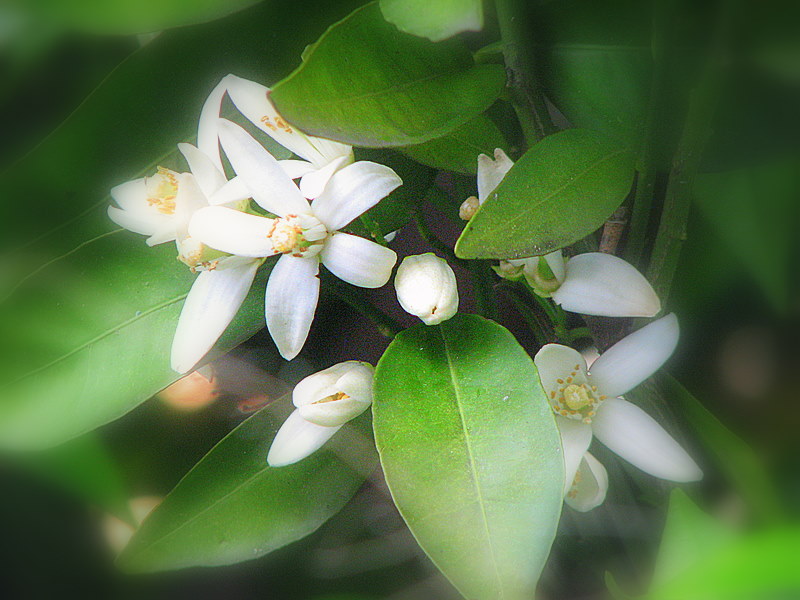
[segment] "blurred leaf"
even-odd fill
[[[491,156],[496,148],[507,149],[507,143],[504,136],[492,120],[484,115],[479,116],[446,135],[424,143],[400,148],[401,151],[420,163],[439,169],[474,175],[477,171],[477,156],[482,153]]]
[[[412,34],[429,38],[433,41],[440,41],[464,31],[479,31],[483,25],[483,13],[482,0],[380,0],[380,6],[385,19],[394,24],[402,31]]]
[[[357,145],[377,147],[417,144],[445,135],[482,113],[502,92],[505,82],[505,70],[499,65],[475,65],[472,56],[466,48],[455,40],[437,44],[400,32],[384,20],[376,3],[371,3],[332,26],[304,56],[303,64],[293,73],[274,87],[271,97],[286,119],[307,132]]]
[[[545,93],[574,126],[602,132],[633,148],[643,132],[650,82],[651,61],[649,45],[649,3],[626,0],[613,2],[592,0],[568,0],[556,3],[544,3],[534,12],[531,23],[537,32],[537,40],[541,47],[540,63]]]
[[[340,430],[323,449],[294,465],[278,468],[267,466],[266,457],[275,434],[293,407],[288,396],[280,400],[279,411],[273,404],[245,421],[215,446],[181,481],[142,525],[118,560],[123,569],[134,571],[158,571],[193,566],[225,565],[256,558],[312,533],[346,504],[377,464],[367,414]]]
[[[456,254],[462,258],[519,258],[545,254],[573,243],[599,228],[622,202],[630,190],[633,177],[633,158],[629,152],[588,130],[570,129],[547,137],[533,146],[520,158],[466,226],[456,245]]]
[[[731,529],[703,512],[694,504],[682,490],[676,489],[671,493],[667,520],[664,529],[653,576],[653,586],[659,586],[665,584],[687,570],[720,550],[730,543],[735,535]]]
[[[60,0],[11,0],[42,21],[54,21],[66,27],[91,33],[112,34],[131,34],[155,32],[170,28],[194,24],[214,20],[257,3],[261,0],[71,0],[67,2]]]
[[[169,32],[129,58],[44,144],[0,177],[4,197],[0,210],[0,301],[4,312],[0,327],[5,352],[0,371],[4,383],[0,392],[0,446],[38,447],[56,444],[123,415],[176,378],[167,361],[179,310],[193,278],[175,259],[174,247],[147,248],[141,236],[117,230],[107,217],[108,190],[117,183],[151,172],[158,163],[168,165],[176,143],[192,139],[204,97],[222,76],[231,71],[265,82],[286,72],[305,42],[319,32],[312,18],[302,24],[310,29],[288,29],[270,18],[270,12],[260,8],[212,25]],[[219,349],[227,350],[263,326],[264,271]],[[262,51],[265,38],[284,49],[263,60]],[[314,18],[325,19],[327,3],[321,2]]]
[[[374,427],[384,473],[396,505],[418,542],[438,567],[466,597],[478,600],[501,598],[516,600],[533,598],[537,580],[553,542],[561,510],[564,478],[558,430],[532,361],[507,330],[492,322],[473,315],[459,315],[437,326],[417,326],[398,335],[378,363],[375,384]]]
[[[797,160],[791,160],[727,172],[700,175],[695,182],[694,191],[695,200],[705,221],[725,245],[729,253],[740,261],[776,311],[783,313],[788,310],[790,299],[790,277],[799,211],[800,185]]]
[[[800,591],[800,557],[797,552],[800,542],[800,530],[796,525],[752,534],[726,543],[720,538],[718,548],[708,548],[709,552],[668,582],[655,587],[645,596],[646,600],[780,600],[799,597]],[[686,548],[687,553],[694,553],[696,549]]]
[[[672,401],[676,402],[682,413],[706,447],[717,458],[719,466],[731,482],[756,512],[761,519],[774,522],[780,519],[783,513],[776,491],[763,465],[748,445],[728,429],[697,399],[675,379],[669,376],[661,378],[666,396]]]
[[[61,446],[41,452],[23,455],[19,457],[23,465],[36,474],[83,500],[114,515],[130,524],[134,523],[128,502],[128,493],[121,474],[115,461],[99,438],[90,434],[73,440]]]

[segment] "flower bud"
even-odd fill
[[[372,386],[374,370],[368,363],[356,361],[346,361],[307,377],[298,383],[293,392],[293,402],[302,417],[309,422],[328,427],[340,426],[364,412],[372,403]]]
[[[477,211],[480,206],[480,200],[475,196],[470,196],[460,205],[459,212],[459,216],[462,220],[469,221],[474,215]]]
[[[402,261],[395,278],[395,286],[398,300],[404,310],[418,317],[427,325],[433,325],[443,322],[456,314],[459,300],[455,275],[446,261],[431,253],[409,256]]]

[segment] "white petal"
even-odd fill
[[[368,363],[360,361],[345,361],[307,376],[296,385],[292,394],[292,399],[295,406],[299,408],[318,401],[332,394],[343,392],[371,404],[372,398],[372,384],[374,376],[374,368]]]
[[[483,203],[502,180],[514,164],[502,150],[498,148],[494,154],[494,160],[485,154],[478,155],[477,181],[478,193],[479,202]]]
[[[278,160],[279,163],[286,173],[291,179],[297,179],[307,174],[316,170],[315,166],[310,162],[302,160],[290,159]]]
[[[182,309],[173,343],[171,361],[173,369],[180,373],[189,371],[213,346],[237,313],[251,286],[260,262],[252,260],[229,259],[220,262],[219,269],[199,273],[193,285]]]
[[[633,266],[618,257],[602,253],[587,253],[570,258],[566,265],[566,276],[560,288],[552,294],[553,299],[567,311],[589,315],[616,317],[652,317],[660,311],[661,305],[659,298],[646,278]]]
[[[367,161],[359,161],[337,171],[330,179],[322,194],[313,201],[313,210],[318,219],[331,231],[336,231],[376,204],[393,190],[402,184],[402,181],[390,167]]]
[[[702,472],[694,461],[678,443],[651,417],[640,408],[620,398],[612,398],[601,404],[591,425],[594,435],[611,450],[638,468],[659,478],[680,482],[696,481],[702,477]]]
[[[221,111],[221,106],[226,90],[227,83],[224,77],[211,92],[203,105],[199,120],[197,142],[198,149],[209,158],[220,172],[224,174],[224,168],[221,160],[219,146],[218,122]]]
[[[226,179],[224,175],[215,165],[212,159],[210,158],[193,145],[186,143],[179,143],[178,148],[185,158],[193,175],[205,197],[209,198],[226,183]]]
[[[130,231],[144,235],[152,235],[156,232],[162,230],[166,224],[173,224],[172,219],[161,217],[141,211],[131,211],[123,210],[113,206],[108,206],[108,217],[118,225]],[[173,235],[171,239],[175,239],[174,230],[174,226],[172,226]]]
[[[597,386],[602,394],[609,396],[620,396],[633,388],[656,372],[666,361],[676,348],[679,336],[679,328],[677,317],[672,313],[651,323],[626,337],[602,354],[593,364],[589,375],[593,385]]]
[[[581,461],[576,480],[565,498],[565,502],[574,509],[580,512],[587,512],[603,503],[605,499],[608,487],[608,474],[604,467],[594,456],[587,452]]]
[[[241,127],[221,118],[219,128],[220,141],[234,169],[249,189],[252,197],[264,209],[279,216],[290,214],[311,214],[310,206],[293,181],[288,177],[275,158]]]
[[[299,185],[301,191],[305,197],[311,199],[316,198],[321,195],[332,176],[349,161],[349,156],[343,156],[332,161],[325,166],[311,171],[301,177]]]
[[[205,208],[196,212],[191,220],[189,228],[190,236],[215,249],[235,255],[254,258],[271,256],[275,254],[271,240],[268,235],[271,231],[275,220],[245,213],[228,208],[215,206]]]
[[[117,185],[110,190],[110,195],[121,208],[127,210],[141,210],[147,206],[148,193],[145,178],[140,178]]]
[[[551,392],[558,389],[560,385],[556,380],[561,379],[566,379],[573,371],[582,376],[586,371],[586,363],[578,351],[566,346],[558,344],[547,344],[540,349],[535,356],[534,362],[538,370],[540,380],[545,391],[548,395],[548,401],[552,400],[550,396]],[[576,382],[582,383],[582,380]]]
[[[215,206],[232,204],[244,201],[251,197],[249,189],[240,176],[236,176],[221,187],[209,198],[209,204]]]
[[[338,232],[328,237],[320,256],[322,262],[328,270],[341,279],[356,286],[368,288],[377,288],[383,286],[390,278],[392,269],[396,263],[397,257],[394,251],[364,238],[344,233]]]
[[[175,228],[173,225],[169,225],[155,232],[146,240],[147,245],[152,247],[166,242],[175,241],[177,237]]]
[[[587,451],[590,445],[592,438],[592,427],[579,421],[559,416],[555,416],[556,422],[558,426],[561,437],[565,470],[565,484],[564,493],[566,494],[572,486],[577,471],[584,455]]]
[[[274,439],[267,457],[268,464],[272,467],[283,467],[297,462],[307,457],[320,448],[338,431],[340,427],[327,427],[314,424],[304,419],[296,409],[287,419],[277,433]]]
[[[319,293],[319,281],[318,276],[319,262],[316,257],[310,258],[300,258],[289,255],[282,255],[270,274],[266,292],[266,320],[268,329],[281,355],[287,360],[291,360],[300,352],[307,338],[317,305]]]

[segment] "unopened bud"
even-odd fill
[[[459,300],[455,275],[446,261],[431,253],[409,256],[402,261],[395,278],[395,286],[398,300],[404,310],[418,317],[427,325],[433,325],[443,322],[456,314]]]
[[[469,221],[474,215],[480,207],[480,203],[479,199],[475,196],[470,196],[460,205],[459,212],[459,216],[462,220]]]

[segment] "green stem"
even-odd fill
[[[505,284],[499,284],[498,288],[507,292],[507,296],[512,302],[517,310],[533,333],[538,345],[543,346],[552,341],[552,336],[548,332],[548,328],[541,320],[539,316],[520,296],[520,290],[512,284],[507,283]]]
[[[647,112],[639,155],[638,173],[629,231],[625,249],[626,258],[631,264],[638,265],[644,252],[647,230],[652,210],[657,174],[658,122],[662,112],[665,80],[665,70],[664,60],[665,49],[664,34],[668,27],[667,8],[670,0],[658,0],[654,6],[652,37],[653,72]]]
[[[393,318],[386,314],[365,298],[359,290],[348,285],[341,283],[333,277],[326,278],[325,285],[331,292],[343,301],[372,322],[376,327],[382,336],[392,339],[404,328],[399,324]]]
[[[457,264],[469,269],[468,261],[456,257],[453,250],[439,239],[430,229],[421,211],[417,210],[413,212],[415,221],[419,233],[433,248],[443,254],[446,259],[453,264]]]
[[[687,224],[691,206],[693,184],[699,168],[703,150],[711,134],[711,124],[725,79],[725,53],[729,47],[735,21],[741,3],[737,0],[723,2],[724,13],[720,13],[711,48],[699,82],[691,96],[686,121],[671,168],[659,227],[647,275],[663,302],[667,301],[678,264],[682,247],[687,235]]]
[[[493,291],[494,276],[486,261],[473,260],[468,262],[468,266],[471,276],[471,280],[475,297],[477,313],[482,316],[492,319],[496,319],[496,309]]]
[[[512,103],[527,143],[530,146],[555,130],[549,115],[543,95],[536,84],[535,69],[530,32],[524,26],[524,15],[529,4],[528,0],[496,0],[496,6],[501,35],[504,59],[508,75],[507,85]]]

